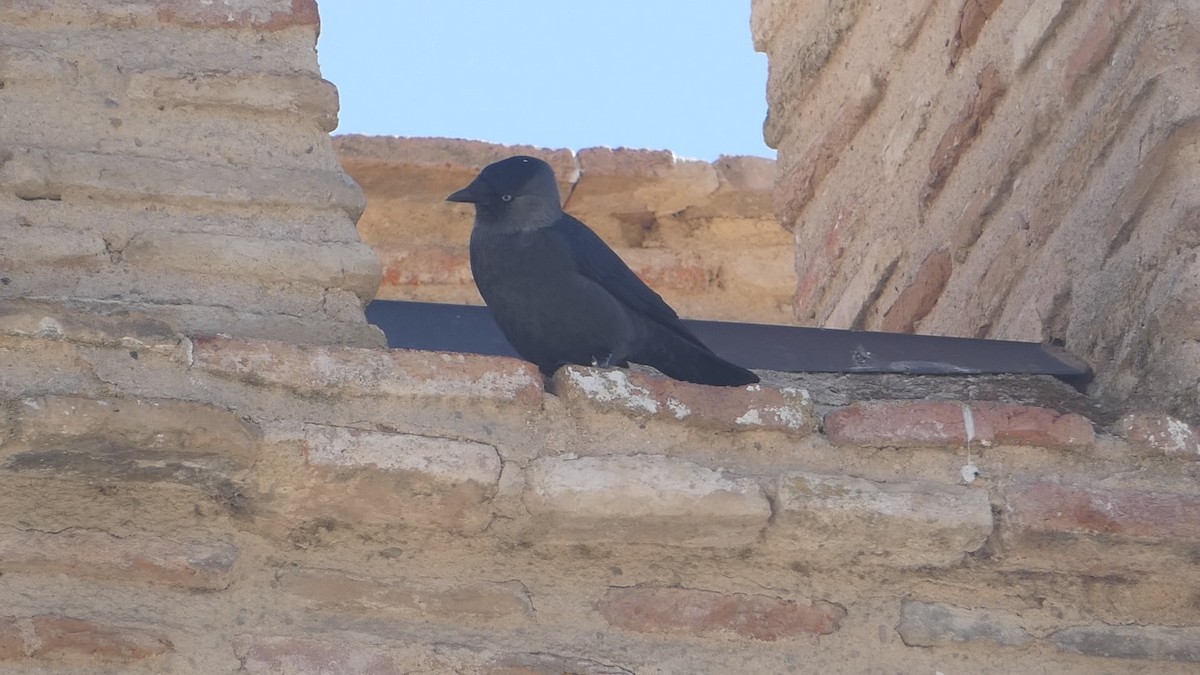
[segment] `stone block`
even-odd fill
[[[1147,625],[1125,626],[1097,625],[1071,627],[1054,632],[1046,639],[1061,651],[1097,657],[1133,659],[1190,663],[1200,663],[1200,629]]]
[[[1033,638],[1023,627],[1018,616],[1006,612],[982,609],[972,609],[937,603],[927,603],[907,599],[902,602],[897,632],[906,645],[924,647],[941,646],[981,641],[991,642],[1000,646],[1020,647],[1030,643]]]
[[[986,491],[963,486],[897,482],[879,483],[853,477],[792,473],[781,477],[778,483],[775,512],[768,534],[769,542],[781,548],[800,552],[806,561],[836,565],[870,563],[910,567],[954,565],[960,563],[965,555],[980,548],[992,532],[993,520]]]
[[[705,590],[682,588],[624,587],[609,589],[599,604],[601,614],[611,626],[640,633],[677,634],[697,636],[724,635],[767,642],[832,634],[837,631],[846,615],[846,610],[835,604],[817,599],[807,605],[769,595],[726,594]]]
[[[570,365],[559,369],[550,381],[550,391],[573,405],[591,407],[604,411],[613,411],[639,418],[649,418],[724,430],[768,430],[803,436],[810,435],[817,425],[811,398],[804,390],[787,388],[781,389],[757,384],[744,387],[719,387],[694,384],[633,370],[600,368]]]
[[[738,478],[686,461],[663,456],[608,456],[604,457],[545,457],[534,460],[528,467],[523,501],[531,517],[529,536],[557,543],[595,542],[689,546],[735,547],[754,543],[771,514],[769,503],[759,485],[749,478]]]

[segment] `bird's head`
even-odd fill
[[[487,165],[468,186],[448,196],[447,201],[476,204],[476,223],[521,229],[532,229],[552,224],[562,213],[559,193],[555,175],[549,164],[537,158],[526,156],[515,156]]]

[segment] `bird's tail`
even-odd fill
[[[720,386],[741,386],[759,382],[759,378],[755,373],[721,358],[700,344],[694,343],[663,329],[645,346],[642,354],[631,356],[629,360],[653,367],[672,378],[700,384]]]

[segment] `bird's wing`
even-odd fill
[[[680,321],[677,314],[656,292],[646,285],[604,241],[582,222],[565,213],[554,226],[566,240],[579,271],[585,276],[595,281],[625,305],[702,348],[708,350]]]

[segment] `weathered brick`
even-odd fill
[[[25,399],[15,408],[18,430],[5,449],[26,449],[65,444],[87,445],[89,441],[100,441],[109,446],[122,446],[132,452],[145,453],[168,451],[187,453],[214,453],[248,466],[253,460],[262,434],[257,427],[231,412],[209,405],[171,400],[131,399],[116,398],[92,399],[70,396],[47,396]]]
[[[1112,51],[1125,23],[1125,19],[1138,3],[1127,0],[1108,0],[1094,18],[1091,24],[1064,64],[1063,79],[1064,93],[1070,97],[1076,96],[1078,87],[1107,60]]]
[[[908,333],[913,332],[918,322],[933,309],[945,288],[953,270],[953,262],[948,250],[943,248],[929,254],[922,262],[913,280],[900,294],[883,316],[880,327],[881,331]]]
[[[144,100],[158,105],[200,107],[207,106],[244,108],[267,113],[287,113],[318,121],[323,132],[331,132],[337,127],[338,96],[336,87],[331,83],[316,76],[249,72],[233,73],[190,73],[182,75],[176,72],[143,71],[131,74],[126,95],[132,100]]]
[[[349,673],[365,675],[391,675],[402,672],[454,672],[453,666],[437,656],[432,650],[415,646],[400,648],[383,648],[375,645],[350,641],[341,638],[324,640],[315,638],[277,635],[242,634],[233,639],[233,652],[241,664],[239,671],[252,674],[281,673],[318,673],[322,674]]]
[[[570,403],[594,406],[603,410],[613,410],[637,417],[646,417],[727,430],[754,429],[774,430],[807,436],[817,426],[811,399],[806,391],[795,389],[781,389],[760,385],[741,387],[719,387],[693,384],[643,372],[620,369],[606,369],[571,365],[558,369],[550,383],[550,390]]]
[[[609,589],[599,606],[601,613],[610,625],[627,630],[646,633],[672,633],[696,635],[724,633],[743,638],[766,641],[830,634],[838,630],[847,613],[842,607],[819,599],[806,606],[793,601],[765,595],[727,594],[704,590],[681,588],[627,587]]]
[[[793,473],[782,476],[778,483],[775,512],[768,539],[780,547],[803,552],[806,559],[838,565],[855,562],[871,562],[903,566],[939,566],[960,563],[965,554],[981,548],[992,531],[993,521],[988,497],[985,491],[964,486],[898,482],[878,483],[854,477]]]
[[[1089,421],[1076,414],[1058,412],[1043,408],[991,402],[915,401],[886,401],[882,402],[860,402],[825,415],[824,429],[834,444],[879,447],[960,447],[971,441],[983,446],[1000,445],[1025,445],[1050,449],[1081,449],[1091,447],[1096,439],[1094,429]]]
[[[654,248],[639,248],[635,249],[622,249],[619,254],[638,276],[652,288],[687,293],[700,293],[709,288],[710,271],[715,277],[715,269],[711,270],[706,266],[699,256],[692,252]]]
[[[306,449],[305,455],[307,463],[314,466],[350,469],[364,467],[372,467],[387,471],[408,471],[422,474],[432,479],[454,483],[469,481],[485,486],[494,486],[499,479],[501,470],[501,459],[495,447],[478,442],[422,436],[410,434],[377,432],[305,423],[303,433]]]
[[[53,661],[79,662],[84,659],[93,664],[108,663],[128,663],[174,652],[174,646],[168,638],[157,632],[128,628],[59,615],[39,615],[30,617],[0,617],[0,661],[10,661],[25,658]]]
[[[895,402],[859,402],[827,414],[824,419],[824,429],[831,442],[837,445],[853,445],[887,447],[960,447],[967,442],[963,405],[954,402],[936,401],[899,401]]]
[[[719,188],[719,179],[711,163],[678,158],[668,151],[621,148],[593,147],[579,150],[576,154],[579,168],[578,180],[570,194],[569,211],[587,214],[587,222],[614,247],[637,246],[645,233],[641,225],[653,223],[657,214],[675,213],[703,200]],[[624,224],[623,231],[610,231],[609,225]]]
[[[1016,535],[1118,535],[1128,539],[1184,541],[1200,542],[1200,495],[1118,489],[1091,488],[1053,483],[1030,483],[1011,488],[1004,499],[1008,522]]]
[[[439,245],[416,249],[399,251],[389,250],[380,250],[380,257],[384,262],[383,279],[382,286],[387,287],[401,287],[440,284],[465,285],[472,283],[472,279],[467,248],[459,246]]]
[[[1200,629],[1159,626],[1120,626],[1098,625],[1070,627],[1053,633],[1046,639],[1059,649],[1066,652],[1102,657],[1195,663],[1200,662]]]
[[[813,140],[799,159],[783,173],[775,190],[775,213],[785,227],[793,226],[825,178],[836,166],[845,149],[872,114],[882,98],[886,87],[882,80],[865,75],[856,84],[855,91],[843,101],[835,116],[833,123],[826,126],[824,131]]]
[[[1028,66],[1037,55],[1039,51],[1053,33],[1053,28],[1060,22],[1065,13],[1064,9],[1073,4],[1062,0],[1041,0],[1038,2],[1032,3],[1017,25],[1011,38],[1013,57],[1013,69],[1019,71]]]
[[[73,393],[98,396],[103,395],[103,385],[97,377],[91,364],[82,357],[77,346],[55,340],[13,338],[0,335],[0,398],[16,398],[45,393]]]
[[[319,18],[316,0],[216,0],[208,2],[195,2],[191,0],[169,0],[158,4],[158,19],[165,23],[204,28],[241,28],[264,32],[269,32],[296,27],[319,28]]]
[[[104,239],[97,233],[66,228],[46,227],[33,228],[16,225],[0,224],[0,268],[6,278],[19,284],[22,271],[52,266],[55,270],[93,272],[110,266],[111,262]],[[45,191],[40,183],[24,181],[25,176],[11,176],[5,165],[0,165],[0,184],[11,183],[11,188],[18,198],[27,199],[51,198],[59,196],[53,190]]]
[[[1200,430],[1189,424],[1165,414],[1147,413],[1137,413],[1124,416],[1116,426],[1117,433],[1127,440],[1133,448],[1144,454],[1180,457],[1200,461]]]
[[[292,169],[274,168],[269,171],[248,171],[242,168],[194,160],[172,160],[100,153],[41,149],[13,148],[11,157],[0,169],[0,181],[11,184],[19,194],[57,196],[67,202],[83,199],[200,205],[209,208],[220,205],[258,210],[267,205],[339,211],[356,220],[366,205],[360,188],[339,172],[325,169]]]
[[[143,233],[134,237],[123,249],[123,262],[151,272],[155,270],[186,275],[228,276],[235,278],[256,279],[268,283],[305,284],[322,288],[332,287],[349,290],[365,300],[373,296],[379,284],[380,270],[378,258],[370,248],[360,243],[282,241],[253,237],[191,233]]]
[[[976,79],[977,91],[963,106],[954,120],[943,133],[929,164],[929,175],[922,196],[922,202],[926,205],[932,203],[944,186],[948,178],[992,116],[999,102],[1006,92],[1006,86],[997,68],[990,64],[981,71]]]
[[[1045,408],[993,402],[974,402],[969,405],[973,415],[974,436],[983,445],[1021,445],[1060,450],[1077,450],[1092,447],[1095,441],[1095,431],[1091,422],[1077,414],[1061,413]]]
[[[523,501],[531,516],[530,535],[558,542],[607,542],[701,546],[743,546],[756,540],[772,511],[759,485],[749,478],[730,478],[719,472],[685,461],[664,456],[610,456],[602,457],[545,457],[534,460],[528,467]]]
[[[963,0],[959,15],[958,29],[954,38],[950,67],[953,68],[961,58],[962,53],[970,49],[975,43],[984,26],[1003,0]]]
[[[568,673],[574,675],[633,675],[634,671],[618,666],[600,663],[592,660],[542,652],[532,653],[525,652],[503,654],[487,662],[481,672],[491,675],[560,675]]]
[[[223,588],[229,584],[229,574],[238,556],[238,547],[227,540],[197,538],[176,540],[146,535],[116,537],[105,532],[72,529],[56,533],[12,529],[0,532],[0,564],[6,571],[45,574],[67,574],[72,576],[111,579],[133,582],[160,583],[188,588],[209,589]]]
[[[902,602],[897,632],[906,645],[927,647],[979,641],[988,641],[1003,646],[1024,646],[1033,639],[1022,626],[1019,617],[1010,613],[990,610],[964,608],[943,604],[921,602],[907,599]]]
[[[25,657],[25,639],[22,633],[22,628],[15,617],[8,617],[0,616],[0,661],[12,660]]]
[[[168,323],[147,313],[131,310],[125,307],[111,308],[106,312],[94,312],[64,304],[18,298],[5,300],[0,306],[0,335],[40,338],[106,346],[119,346],[139,351],[146,350],[169,355],[179,348],[182,337],[175,328]]]
[[[490,501],[495,495],[501,471],[501,457],[494,446],[476,442],[402,433],[379,432],[315,424],[291,425],[282,423],[267,426],[267,443],[296,446],[311,470],[304,481],[271,506],[293,518],[326,519],[359,525],[393,525],[469,534],[479,533],[491,520]]]
[[[531,408],[540,407],[543,396],[543,378],[534,365],[514,359],[452,353],[296,345],[282,342],[209,337],[193,340],[192,367],[215,374],[244,380],[257,385],[265,384],[285,387],[303,396],[384,396],[441,398],[508,402]]]
[[[491,582],[487,581],[460,582],[452,580],[402,578],[394,579],[365,577],[328,569],[294,569],[278,574],[280,589],[305,600],[314,608],[328,611],[365,612],[391,614],[448,622],[486,623],[490,625],[522,625],[533,619],[535,613],[527,588],[518,581]]]

